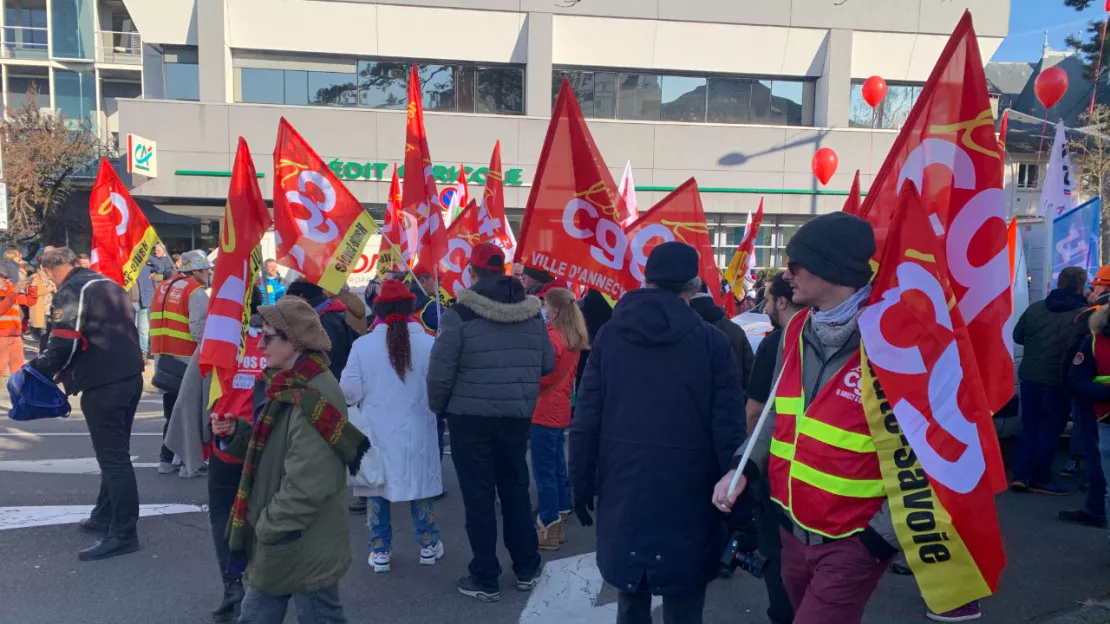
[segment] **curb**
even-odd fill
[[[1073,610],[1056,615],[1039,621],[1043,624],[1110,624],[1110,600],[1087,603]]]

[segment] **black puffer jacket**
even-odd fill
[[[30,365],[47,377],[53,378],[60,373],[66,392],[71,395],[139,375],[144,371],[144,364],[136,327],[133,307],[129,293],[116,283],[89,269],[74,268],[60,285],[53,299],[52,328],[45,350]]]
[[[754,352],[745,331],[738,325],[727,318],[724,310],[715,304],[711,296],[704,293],[695,296],[690,303],[691,308],[699,314],[704,320],[724,333],[734,353],[740,368],[742,388],[746,389],[746,384],[754,366]]]
[[[552,371],[555,365],[555,353],[543,321],[539,315],[540,303],[536,296],[526,295],[519,281],[509,277],[493,277],[481,280],[471,288],[457,292],[457,303],[443,314],[438,337],[433,346],[427,379],[429,407],[437,414],[531,418],[538,398],[540,377]]]
[[[1014,343],[1024,346],[1024,356],[1019,368],[1019,377],[1023,380],[1058,387],[1064,384],[1068,365],[1078,348],[1082,339],[1088,332],[1088,304],[1085,298],[1076,292],[1056,289],[1051,291],[1045,300],[1033,303],[1021,316],[1013,332]]]

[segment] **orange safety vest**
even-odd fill
[[[12,299],[12,305],[6,312],[0,315],[0,336],[15,337],[22,335],[22,317],[20,305],[20,294],[15,289],[14,284],[9,283],[7,287],[0,291],[0,297]]]
[[[189,300],[192,294],[202,287],[194,278],[185,277],[163,282],[156,290],[150,317],[150,342],[152,354],[166,354],[185,358],[191,356],[198,347],[190,331],[189,322]]]
[[[811,312],[805,310],[793,316],[785,331],[783,366],[775,400],[776,418],[768,467],[771,498],[790,514],[796,524],[809,531],[832,538],[842,538],[864,530],[881,505],[885,497],[878,458],[871,436],[860,394],[861,357],[858,350],[826,385],[820,389],[807,408],[802,373],[804,341],[801,334]]]

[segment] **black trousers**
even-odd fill
[[[163,442],[160,452],[160,462],[168,463],[172,462],[175,455],[174,452],[167,448],[164,443],[173,409],[179,393],[163,393],[163,409],[165,421],[162,434]]]
[[[476,581],[490,589],[497,588],[501,569],[497,556],[497,521],[494,507],[495,497],[500,497],[501,505],[504,543],[513,561],[513,570],[519,579],[531,579],[537,572],[541,562],[538,550],[538,541],[531,514],[530,475],[526,459],[527,446],[531,424],[530,419],[448,415],[453,459],[464,504],[468,539],[474,555],[468,570]]]
[[[213,543],[221,576],[226,581],[238,579],[240,575],[230,575],[226,572],[230,549],[226,536],[226,532],[232,508],[239,484],[242,471],[242,464],[223,461],[213,452],[209,458],[208,486],[209,504],[209,516]]]
[[[81,396],[80,402],[101,474],[101,483],[95,506],[89,517],[97,524],[108,524],[110,536],[126,539],[136,536],[136,527],[139,511],[139,504],[136,479],[130,456],[130,440],[133,422],[143,388],[143,381],[140,374],[129,378],[102,386],[85,390]]]
[[[663,616],[664,624],[702,624],[703,614],[705,599],[705,589],[699,592],[663,597]],[[617,624],[652,624],[651,607],[652,594],[647,589],[646,578],[637,592],[620,591],[618,597]]]
[[[781,525],[778,507],[770,498],[770,488],[765,476],[761,476],[759,480],[753,483],[756,501],[755,518],[758,528],[758,547],[760,552],[767,560],[763,578],[769,598],[768,617],[773,624],[792,624],[794,615],[793,607],[783,583],[781,573],[782,565],[781,556],[782,546],[780,530]]]

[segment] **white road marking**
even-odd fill
[[[617,607],[615,603],[601,606],[595,606],[604,583],[596,564],[596,553],[592,552],[581,555],[549,562],[545,564],[538,584],[531,594],[519,620],[519,624],[546,624],[550,622],[574,622],[578,624],[611,624],[615,619]],[[652,597],[652,609],[662,605],[662,598]]]
[[[10,460],[0,461],[0,472],[14,472],[48,474],[79,474],[90,475],[101,474],[95,457],[85,458],[48,459],[34,460]],[[137,456],[131,456],[132,464],[135,468],[149,468],[158,466],[158,462],[148,463],[136,463]]]
[[[62,505],[58,506],[46,506],[0,507],[0,531],[5,530],[32,527],[75,523],[89,516],[94,506],[90,505]],[[200,512],[206,512],[208,507],[188,504],[145,504],[140,506],[139,513],[140,517]]]

